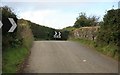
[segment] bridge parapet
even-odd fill
[[[71,36],[75,38],[83,38],[91,40],[95,40],[97,36],[97,33],[100,27],[101,26],[93,26],[91,27],[80,27],[80,28],[73,31]]]

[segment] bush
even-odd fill
[[[120,24],[119,20],[118,15],[120,15],[119,11],[120,13],[120,9],[113,10],[113,8],[111,11],[110,9],[104,17],[104,21],[102,26],[101,24],[101,27],[100,27],[97,39],[98,44],[103,44],[103,43],[107,45],[110,45],[108,44],[112,43],[118,46],[119,42],[120,34],[120,27],[119,22]]]
[[[113,57],[117,55],[116,54],[120,51],[118,51],[120,46],[120,20],[119,22],[120,18],[119,20],[120,14],[120,9],[114,9],[116,10],[113,9],[108,11],[107,10],[107,15],[106,13],[103,19],[103,22],[100,27],[96,41],[98,42],[96,42],[98,46],[103,47],[101,50],[102,51],[104,51],[102,52],[108,55],[113,56]]]
[[[33,36],[32,31],[31,31],[29,23],[25,20],[21,19],[19,20],[18,21],[18,27],[17,36],[22,42],[22,46],[26,47],[28,50],[30,48],[34,39]]]

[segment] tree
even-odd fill
[[[106,13],[103,19],[103,22],[100,28],[99,33],[97,38],[97,42],[98,40],[99,44],[103,44],[103,43],[108,45],[109,44],[113,44],[117,46],[119,45],[120,33],[120,18],[119,20],[120,14],[120,9],[115,9],[117,10],[112,9],[112,10],[107,11],[107,15]]]
[[[79,17],[77,19],[76,17],[76,22],[74,23],[74,27],[78,28],[81,27],[86,26],[86,22],[87,18],[85,13],[80,13]]]
[[[79,28],[80,27],[90,26],[94,26],[98,25],[98,23],[99,17],[93,16],[91,17],[87,17],[85,13],[80,13],[79,17],[77,18],[76,19],[76,20],[73,27]]]
[[[93,16],[92,17],[88,17],[87,19],[88,23],[87,21],[87,26],[97,26],[98,24],[99,17]]]

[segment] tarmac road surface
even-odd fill
[[[75,42],[67,41],[34,41],[33,47],[32,47],[31,51],[31,55],[29,57],[28,63],[24,71],[28,73],[117,73],[118,71],[118,62],[115,60],[102,54],[91,48],[84,46],[81,44]]]

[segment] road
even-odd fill
[[[110,58],[104,55],[103,55],[95,50],[91,48],[87,47],[75,42],[67,41],[35,41],[31,50],[31,54],[28,61],[27,67],[25,68],[25,72],[30,73],[117,73],[118,71],[118,65],[117,61]]]

